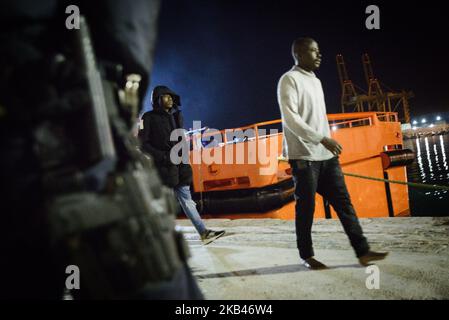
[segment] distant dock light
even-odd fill
[[[430,128],[434,127],[434,124],[433,123],[429,125]]]
[[[421,123],[426,123],[426,119],[425,118],[421,120]]]
[[[440,121],[441,120],[441,116],[437,116],[436,119],[436,121]]]
[[[418,124],[418,121],[414,120],[412,124],[414,125]]]

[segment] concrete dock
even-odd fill
[[[206,298],[211,299],[237,300],[244,299],[278,300],[293,299],[449,299],[449,217],[433,218],[405,217],[407,218],[390,218],[360,219],[365,234],[373,250],[386,251],[391,252],[386,260],[377,263],[378,271],[360,266],[338,220],[315,220],[312,232],[316,258],[328,265],[331,269],[319,271],[311,271],[301,265],[297,249],[293,221],[267,219],[224,220],[213,219],[205,220],[207,226],[213,229],[226,229],[227,235],[204,247],[189,220],[177,220],[185,236],[192,254],[189,263]]]

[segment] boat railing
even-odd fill
[[[366,117],[368,118],[354,119],[346,121],[336,121],[330,122],[330,126],[332,130],[334,130],[344,128],[349,128],[363,126],[371,126],[373,122],[371,117]]]
[[[398,122],[398,114],[395,112],[380,112],[376,113],[379,120],[379,121],[386,122]]]
[[[202,139],[212,137],[216,138],[219,134],[219,143],[215,144],[209,144],[203,147],[209,148],[212,147],[220,147],[225,145],[268,138],[271,137],[282,134],[281,130],[275,128],[275,132],[269,130],[270,134],[265,134],[267,129],[263,127],[267,127],[281,124],[281,119],[277,119],[275,120],[267,121],[241,127],[234,128],[228,129],[205,131],[202,135]],[[264,134],[261,134],[261,129],[265,129]],[[196,139],[192,139],[196,142],[199,141]]]
[[[265,134],[261,134],[259,130],[271,126],[280,125],[282,121],[281,119],[275,119],[277,120],[266,121],[236,128],[207,131],[201,134],[201,139],[212,137],[220,136],[218,143],[210,143],[204,147],[208,148],[213,147],[220,147],[228,144],[232,144],[256,140],[270,138],[282,134],[281,130],[275,129],[278,131]],[[396,112],[360,112],[358,113],[328,114],[328,118],[329,124],[332,130],[365,126],[371,126],[379,124],[381,122],[398,122],[398,117]],[[197,139],[193,139],[194,141],[198,141]]]

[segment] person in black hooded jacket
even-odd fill
[[[164,184],[173,189],[180,204],[183,210],[192,222],[197,231],[200,235],[203,242],[206,244],[211,242],[224,234],[225,230],[215,231],[207,229],[202,220],[197,210],[195,202],[191,199],[190,186],[192,182],[192,170],[190,164],[181,163],[175,165],[170,158],[170,150],[180,141],[171,141],[170,136],[173,130],[179,129],[183,129],[183,119],[181,111],[179,107],[181,104],[180,96],[165,86],[156,86],[152,93],[152,99],[153,110],[145,113],[142,117],[143,123],[143,128],[139,134],[142,142],[142,150],[153,158],[161,179]]]

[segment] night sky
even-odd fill
[[[421,6],[409,1],[379,2],[339,1],[335,3],[320,1],[244,1],[192,0],[186,1],[164,0],[159,17],[159,32],[150,90],[156,85],[167,85],[181,95],[186,128],[192,127],[192,120],[201,120],[203,125],[218,129],[235,127],[280,117],[276,96],[276,88],[279,77],[293,66],[290,50],[292,40],[303,35],[317,39],[323,57],[322,65],[316,74],[322,81],[329,113],[341,112],[340,99],[341,90],[335,60],[336,54],[341,53],[345,59],[350,77],[356,85],[367,90],[360,56],[366,52],[370,55],[376,77],[383,83],[396,90],[412,90],[416,97],[410,100],[412,117],[431,112],[449,111],[449,47],[447,21],[449,17],[441,2],[421,2]],[[380,7],[381,30],[367,30],[365,26],[365,9],[371,3]],[[147,98],[144,109],[151,108]]]

